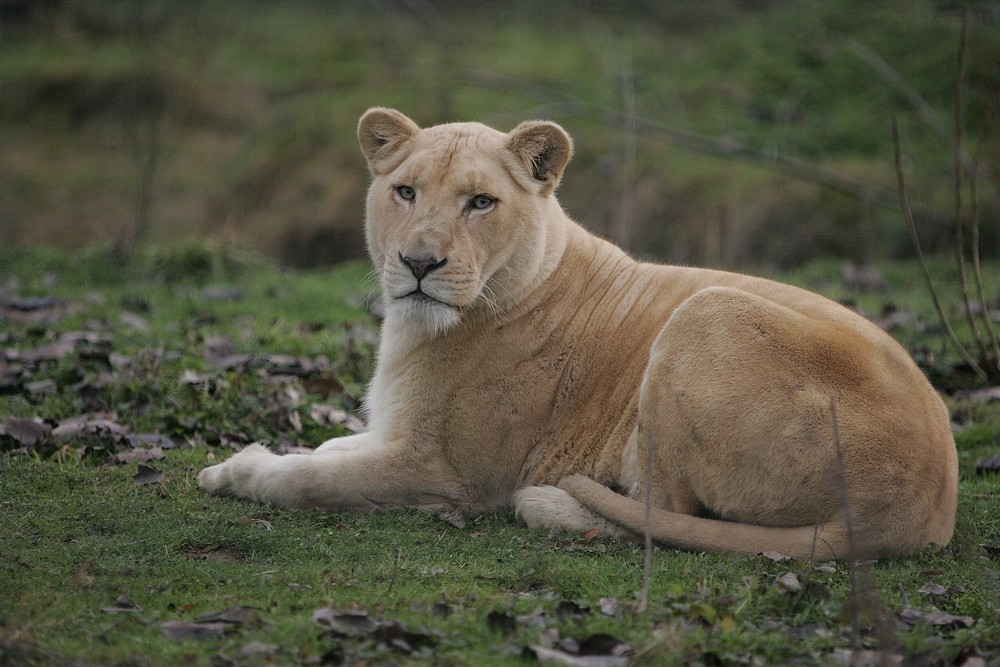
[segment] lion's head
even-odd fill
[[[422,129],[399,111],[375,108],[363,115],[358,127],[359,140],[373,177],[367,200],[366,232],[369,254],[380,277],[387,320],[431,335],[444,332],[478,311],[502,311],[538,281],[545,265],[551,207],[559,207],[552,195],[573,152],[570,137],[556,124],[540,121],[524,122],[507,135],[477,123],[456,123]]]

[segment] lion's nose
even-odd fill
[[[436,269],[443,267],[447,262],[447,258],[439,260],[433,257],[422,257],[416,258],[404,256],[400,253],[400,259],[404,264],[408,266],[412,273],[418,281],[423,279],[427,274]]]

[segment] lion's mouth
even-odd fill
[[[440,299],[434,297],[428,294],[418,287],[417,288],[408,293],[396,297],[396,300],[408,300],[418,303],[437,304],[452,307],[452,305]]]

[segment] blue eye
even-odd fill
[[[396,193],[403,199],[409,201],[415,200],[416,192],[411,186],[401,185],[396,188]]]
[[[484,210],[489,208],[495,204],[497,200],[491,196],[480,194],[473,198],[470,203],[473,209]]]

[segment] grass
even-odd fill
[[[285,511],[232,499],[207,496],[194,483],[198,470],[232,452],[228,443],[259,439],[282,446],[313,445],[344,430],[310,419],[313,402],[350,407],[371,371],[373,322],[361,304],[371,289],[363,263],[320,272],[291,273],[252,264],[229,251],[187,248],[147,251],[140,272],[120,274],[99,247],[74,254],[42,249],[0,250],[0,285],[23,296],[55,296],[57,305],[0,319],[1,375],[24,366],[31,381],[55,380],[54,393],[23,388],[0,395],[0,417],[42,418],[53,424],[85,412],[110,411],[135,433],[161,433],[179,445],[151,464],[164,475],[160,483],[136,484],[137,463],[114,464],[115,454],[132,449],[98,434],[84,435],[23,457],[0,451],[0,664],[314,664],[318,663],[519,664],[527,647],[608,634],[634,648],[639,659],[657,664],[788,663],[823,664],[854,644],[850,568],[838,563],[833,569],[763,557],[654,551],[649,613],[633,614],[644,555],[638,546],[527,529],[507,513],[478,517],[461,529],[437,517],[410,510],[389,510],[367,515]],[[958,530],[949,547],[929,548],[914,558],[873,563],[867,569],[894,633],[892,652],[949,662],[978,650],[990,660],[1000,658],[1000,593],[996,565],[1000,543],[998,477],[975,474],[975,462],[1000,450],[1000,405],[951,395],[947,398],[957,423],[961,478]],[[853,297],[873,313],[885,299],[918,313],[914,330],[900,332],[907,344],[942,350],[941,368],[950,358],[929,322],[930,311],[911,263],[883,267],[892,288],[881,296],[850,294],[838,286],[836,265],[816,263],[786,278],[840,298]],[[110,334],[112,351],[131,360],[114,362],[82,344],[60,358],[31,365],[22,355],[82,330]],[[164,627],[231,608],[251,608],[216,637],[202,640],[167,638]],[[254,359],[240,370],[217,370],[206,356],[207,342],[223,336]],[[368,614],[368,628],[328,633],[312,616],[325,609]],[[282,376],[267,359],[276,354],[328,361],[313,377]],[[894,621],[906,609],[974,619],[909,628]],[[879,648],[874,617],[861,615],[860,647]],[[241,298],[220,301],[204,289],[217,283],[242,290]],[[775,582],[788,571],[804,586],[799,594],[785,591]],[[321,391],[315,377],[336,380],[337,391]],[[192,385],[182,379],[186,370],[209,379]],[[944,593],[920,592],[930,583],[942,585]],[[148,327],[138,327],[122,313],[141,317]],[[0,449],[16,445],[0,435]]]

